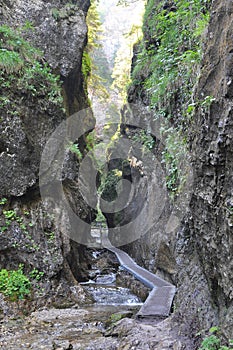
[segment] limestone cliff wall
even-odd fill
[[[233,135],[232,98],[232,81],[233,67],[232,44],[233,22],[233,5],[231,1],[214,1],[212,7],[211,18],[206,39],[206,43],[199,81],[195,93],[195,99],[200,101],[203,97],[211,96],[213,101],[208,108],[197,108],[194,118],[189,141],[195,172],[193,196],[190,204],[191,220],[189,224],[190,233],[195,245],[196,254],[201,266],[202,271],[207,280],[211,296],[211,305],[216,308],[221,327],[225,330],[229,337],[232,337],[233,325],[232,321],[233,305],[233,262],[232,258],[233,242],[233,219],[232,215],[233,195],[233,160],[232,139]],[[195,291],[200,292],[197,285]],[[193,284],[191,279],[189,284]],[[180,297],[185,297],[181,293]]]
[[[14,67],[2,71],[1,79],[0,164],[0,198],[6,198],[6,204],[2,203],[0,210],[1,220],[0,243],[0,268],[17,268],[19,263],[24,263],[27,273],[34,268],[44,273],[40,295],[46,296],[48,302],[59,300],[59,296],[79,300],[78,288],[68,263],[71,259],[72,243],[69,237],[69,224],[65,221],[58,225],[45,203],[41,201],[38,181],[40,161],[43,149],[50,135],[67,116],[88,106],[86,95],[83,88],[83,79],[81,71],[82,59],[82,54],[87,41],[87,27],[85,21],[86,14],[89,6],[89,1],[45,1],[12,0],[0,2],[0,24],[8,26],[16,31],[24,27],[19,33],[33,46],[43,51],[43,57],[38,59],[38,64],[51,67],[52,71],[61,77],[63,101],[59,91],[54,92],[55,81],[51,87],[46,79],[49,73],[45,73],[45,79],[35,79],[29,76],[24,86],[20,85],[18,79],[22,78],[21,70]],[[90,209],[85,204],[78,190],[78,158],[70,152],[67,156],[63,174],[63,188],[69,200],[74,211],[80,215],[83,220],[89,221],[91,214]],[[76,254],[72,257],[73,271],[76,271],[76,278],[82,278],[82,249],[76,247]],[[26,55],[25,62],[30,65],[30,57]],[[4,49],[13,50],[9,42]],[[5,45],[3,35],[1,33],[1,45]],[[93,118],[89,117],[87,123],[93,124]],[[27,72],[34,70],[33,65]],[[26,46],[20,43],[20,39],[17,45]],[[7,101],[4,106],[3,99]]]
[[[86,13],[90,5],[90,0],[80,1],[76,0],[68,2],[60,0],[54,1],[20,1],[22,0],[10,1],[1,1],[1,7],[0,20],[1,24],[7,24],[16,28],[24,25],[30,22],[32,26],[25,35],[33,44],[43,50],[45,59],[56,73],[61,74],[64,84],[65,98],[69,115],[80,109],[86,107],[86,98],[82,86],[81,66],[83,49],[86,43],[87,37],[87,27],[85,21]]]
[[[133,230],[141,230],[142,238],[124,247],[140,263],[170,279],[178,286],[175,302],[175,315],[179,321],[183,332],[194,336],[197,330],[203,329],[207,330],[213,325],[219,325],[226,337],[231,338],[233,330],[232,319],[233,298],[232,293],[232,270],[233,266],[232,253],[233,248],[232,215],[233,186],[232,171],[233,158],[232,149],[233,122],[232,117],[232,60],[233,6],[231,1],[222,2],[217,0],[212,3],[210,11],[210,21],[208,29],[203,38],[203,56],[200,66],[196,68],[199,75],[193,94],[193,100],[195,107],[192,117],[187,126],[183,128],[183,135],[188,141],[188,148],[189,160],[193,175],[190,186],[190,199],[187,203],[181,224],[168,234],[167,224],[171,213],[172,203],[168,198],[159,222],[154,224],[147,233],[143,232],[143,220],[137,225],[133,226]],[[148,110],[149,98],[143,83],[150,73],[150,68],[146,67],[143,71],[137,71],[137,79],[136,84],[131,86],[129,92],[129,101],[145,109],[144,116]],[[177,86],[174,95],[171,85],[171,100],[167,100],[174,117],[172,121],[175,127],[182,121],[179,116],[180,112],[180,103]],[[124,129],[132,124],[135,117],[132,113],[123,116]],[[157,34],[152,35],[144,26],[144,34],[148,44],[152,46]],[[164,149],[162,144],[158,142],[153,151],[157,160],[161,160],[161,154]],[[138,192],[142,191],[146,180],[139,176],[136,180]],[[158,174],[151,169],[147,190],[153,186],[153,178]],[[152,119],[148,117],[145,128],[151,130]],[[134,213],[126,208],[127,215],[122,215],[122,224],[125,216],[129,218]],[[136,65],[139,46],[135,50],[133,65]],[[155,1],[150,13],[153,15],[158,2]],[[144,223],[146,228],[148,217],[144,216]],[[166,7],[169,2],[164,2]]]

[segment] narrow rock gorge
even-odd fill
[[[121,80],[115,67],[115,76],[110,73],[114,63],[123,70],[116,42],[110,42],[104,48],[94,41],[94,65],[87,49],[94,32],[103,41],[100,26],[105,15],[108,21],[105,30],[110,30],[107,1],[74,0],[69,2],[61,0],[0,0],[0,133],[0,315],[1,329],[0,344],[3,349],[94,349],[225,350],[232,349],[233,327],[233,153],[232,149],[233,127],[232,109],[233,103],[233,43],[233,5],[231,0],[177,0],[171,1],[146,0],[141,37],[132,26],[137,35],[133,48],[130,76]],[[165,318],[135,319],[135,308],[94,304],[91,293],[93,281],[113,278],[113,283],[128,287],[144,301],[149,291],[120,269],[115,258],[101,246],[102,232],[106,218],[110,243],[127,252],[138,264],[177,287],[170,317]],[[60,166],[45,153],[48,140],[52,138],[51,154],[57,156],[60,135],[53,132],[72,115],[80,117],[79,138],[66,145],[65,156]],[[46,198],[50,184],[41,182],[44,170],[40,160],[45,159],[44,164],[51,178],[62,184],[64,198],[55,192],[54,198]],[[99,113],[101,123],[96,122],[88,94],[88,85],[92,78],[91,94],[102,92],[98,104],[105,107]],[[73,212],[85,225],[76,227],[63,208],[65,197]],[[138,0],[115,1],[114,6],[126,9]],[[97,159],[103,147],[106,152],[106,165]],[[117,94],[126,99],[118,113]],[[107,11],[97,16],[98,5]],[[95,7],[88,20],[87,15],[92,3]],[[10,275],[14,277],[13,287],[7,281]],[[106,38],[115,38],[114,33],[108,32]],[[98,75],[91,74],[98,64]],[[103,53],[107,46],[110,51],[109,56]],[[118,85],[113,83],[117,75]],[[62,205],[56,208],[57,200]]]

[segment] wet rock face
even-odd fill
[[[0,347],[12,350],[18,350],[20,344],[21,348],[55,350],[67,350],[71,349],[76,350],[86,349],[99,350],[127,350],[131,349],[146,350],[154,349],[169,350],[175,350],[194,349],[192,344],[187,337],[180,336],[178,327],[175,321],[171,325],[165,320],[151,321],[151,324],[144,324],[133,319],[125,318],[118,322],[112,321],[114,316],[119,316],[116,309],[101,306],[90,309],[72,308],[63,310],[53,309],[48,310],[46,309],[34,312],[29,317],[22,319],[5,321],[1,326],[1,332]],[[128,315],[126,311],[120,314],[121,316]]]
[[[113,337],[105,337],[105,323],[110,317],[113,310],[104,310],[103,307],[91,310],[87,310],[78,308],[72,308],[61,310],[56,309],[44,310],[40,312],[34,312],[29,317],[22,321],[10,322],[1,326],[1,334],[0,347],[13,350],[27,348],[36,350],[41,349],[51,350],[56,349],[76,350],[81,349],[94,349],[99,350],[104,349],[108,350],[119,349],[117,339]]]
[[[16,107],[19,111],[20,115],[9,116],[6,109],[0,124],[1,138],[1,152],[0,156],[1,162],[0,172],[1,176],[1,183],[0,196],[21,196],[25,194],[28,189],[36,185],[38,178],[40,159],[43,148],[48,137],[59,123],[63,121],[64,116],[63,112],[54,106],[43,102],[44,107],[51,107],[52,110],[42,111],[39,106],[40,101],[37,99],[28,100],[27,98],[23,98],[23,94],[21,94],[22,105]],[[13,96],[16,91],[12,91]],[[18,98],[17,105],[20,99]]]

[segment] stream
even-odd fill
[[[111,258],[109,258],[112,254],[103,250],[94,250],[92,253],[93,260],[89,274],[90,278],[88,282],[82,282],[81,284],[86,291],[92,298],[95,306],[102,305],[112,306],[113,308],[117,307],[119,311],[119,306],[124,306],[124,310],[128,307],[135,307],[136,311],[142,304],[142,301],[127,288],[125,288],[119,285],[116,280],[116,275],[121,268],[115,264],[111,264]]]
[[[0,348],[5,350],[9,349],[13,350],[30,349],[38,350],[41,349],[52,350],[56,349],[60,350],[73,349],[116,349],[118,345],[118,341],[116,337],[106,336],[110,328],[119,320],[125,317],[132,318],[142,305],[140,298],[133,294],[129,289],[122,286],[117,282],[117,274],[121,273],[121,268],[118,267],[112,255],[104,250],[93,250],[91,254],[93,258],[89,273],[90,281],[80,283],[88,294],[93,299],[93,303],[89,303],[83,308],[77,305],[70,308],[63,309],[53,308],[43,308],[33,313],[27,317],[22,317],[15,319],[5,319],[0,322],[1,331],[0,340]]]

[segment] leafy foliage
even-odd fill
[[[27,95],[28,98],[39,98],[44,97],[49,102],[62,108],[63,102],[61,94],[61,85],[59,81],[59,77],[53,74],[50,68],[43,60],[43,53],[34,47],[22,37],[20,29],[14,30],[3,24],[0,28],[0,88],[1,92],[0,107],[7,109],[7,113],[13,115],[18,114],[17,107],[15,103],[15,94],[11,94],[12,90],[17,91],[17,94]],[[30,24],[26,24],[23,30],[28,30]]]
[[[84,77],[84,81],[86,93],[88,93],[87,90],[91,91],[100,97],[104,99],[108,97],[108,93],[104,85],[105,80],[99,76],[97,72],[97,68],[94,63],[94,60],[92,56],[93,51],[101,48],[101,46],[98,42],[99,37],[101,32],[101,24],[99,14],[97,10],[97,2],[93,1],[89,9],[87,17],[88,33],[88,41],[87,45],[83,54],[82,65],[82,72]]]
[[[154,108],[162,100],[167,100],[178,88],[183,90],[178,93],[184,96],[183,100],[190,96],[190,93],[195,82],[197,67],[200,61],[202,53],[201,40],[201,36],[209,20],[209,14],[206,8],[208,1],[193,0],[189,2],[185,0],[175,0],[173,7],[165,7],[163,3],[158,4],[155,10],[154,1],[149,1],[144,18],[144,31],[148,32],[153,40],[142,42],[141,51],[138,55],[137,64],[133,72],[133,78],[137,83],[138,73],[149,68],[148,77],[145,81],[144,85],[151,99],[151,103]]]
[[[227,346],[225,341],[225,345],[221,339],[221,331],[218,326],[213,326],[208,330],[209,335],[204,338],[201,344],[201,347],[197,350],[229,350],[233,349],[233,340],[229,340]]]
[[[19,53],[1,48],[0,51],[0,65],[1,69],[5,70],[8,74],[19,71],[19,70],[23,68],[24,62],[20,56]]]
[[[233,349],[233,341],[230,340],[229,342],[229,346],[225,345],[222,345],[222,343],[220,339],[215,335],[211,335],[207,337],[202,341],[201,346],[199,349],[200,350],[229,350]]]
[[[173,195],[179,191],[179,187],[183,180],[183,175],[180,170],[178,165],[181,157],[185,155],[186,149],[184,137],[176,138],[171,131],[171,126],[176,129],[176,134],[179,136],[187,129],[191,118],[197,104],[193,100],[193,88],[196,82],[198,69],[202,55],[202,36],[209,20],[209,0],[176,0],[170,2],[149,0],[146,7],[143,29],[144,37],[140,44],[138,49],[136,62],[132,74],[132,82],[137,95],[149,99],[151,107],[154,112],[154,117],[165,121],[162,127],[162,131],[165,135],[165,148],[163,152],[163,160],[167,173],[167,187]],[[210,97],[198,103],[203,105],[203,110],[214,100]]]
[[[184,170],[182,166],[187,154],[186,147],[186,143],[184,139],[182,139],[181,133],[174,132],[173,128],[168,128],[166,127],[161,130],[164,134],[166,141],[166,145],[164,150],[162,153],[162,163],[164,163],[166,168],[166,184],[167,188],[170,192],[171,196],[172,197],[179,192],[182,187],[183,183],[185,180],[185,175],[183,172]]]
[[[32,251],[39,250],[39,245],[35,243],[35,242],[30,233],[29,234],[30,228],[34,227],[34,223],[32,222],[28,222],[28,217],[30,213],[27,211],[22,212],[21,214],[16,211],[17,210],[4,208],[3,207],[2,214],[0,217],[0,233],[3,233],[7,231],[11,228],[17,225],[18,229],[20,230],[23,235],[23,241],[17,239],[12,243],[12,247],[16,248],[20,246],[22,244],[27,248]],[[3,204],[1,205],[6,205],[6,202],[4,197],[3,200],[2,198]]]
[[[85,79],[86,79],[90,76],[91,70],[91,59],[87,51],[86,50],[83,54],[82,63],[82,72]]]
[[[7,203],[7,199],[5,198],[1,198],[0,201],[0,205],[5,205]]]
[[[141,144],[142,151],[143,153],[147,150],[152,150],[155,145],[155,141],[151,134],[146,132],[145,130],[139,129],[134,132],[133,136],[129,136],[129,138],[131,138],[133,142]]]
[[[79,148],[79,144],[77,143],[73,143],[71,142],[68,147],[68,148],[72,153],[76,154],[79,160],[81,160],[83,156],[82,153]]]
[[[97,208],[97,215],[95,219],[95,223],[97,224],[101,223],[102,228],[103,227],[106,227],[106,220],[103,214],[99,208]]]
[[[17,31],[12,29],[8,26],[7,25],[3,25],[1,26],[0,27],[0,40],[1,50],[10,52],[16,54],[17,52],[18,56],[16,55],[15,54],[15,58],[16,56],[24,62],[26,61],[29,62],[33,62],[37,59],[41,58],[43,53],[39,50],[35,48],[28,42],[22,38],[20,31],[20,29]]]
[[[29,274],[30,278],[31,278],[37,281],[40,281],[43,276],[44,276],[44,272],[37,270],[39,269],[34,268]]]
[[[62,101],[63,101],[61,96],[60,91],[59,77],[54,75],[51,71],[50,67],[46,64],[42,64],[39,62],[35,62],[34,64],[26,69],[23,76],[19,81],[18,86],[21,90],[25,90],[31,93],[32,96],[43,96],[47,91],[47,97],[51,103],[53,103],[56,105],[62,105]]]
[[[20,264],[18,270],[10,270],[4,269],[0,270],[0,292],[7,296],[12,300],[23,299],[28,295],[30,294],[31,286],[30,280],[28,278],[23,272],[23,266],[24,265]]]
[[[142,12],[138,13],[135,17],[134,23],[129,30],[128,34],[124,34],[124,38],[121,42],[120,46],[116,52],[116,53],[112,75],[113,82],[111,87],[117,92],[118,96],[120,96],[123,103],[127,102],[127,89],[130,85],[131,81],[131,66],[133,54],[133,48],[136,43],[141,39],[142,35]]]
[[[116,199],[117,197],[117,185],[120,180],[122,177],[122,172],[117,169],[109,170],[105,178],[102,179],[102,181],[99,191],[101,193],[101,197],[105,200],[109,202],[110,202]]]

